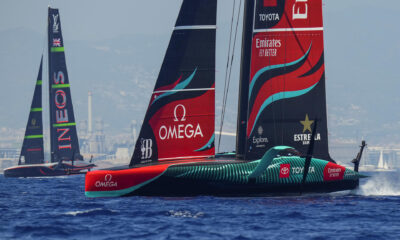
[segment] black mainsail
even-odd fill
[[[64,44],[61,29],[60,15],[58,9],[53,9],[49,7],[48,12],[48,40],[49,78],[50,126],[51,152],[51,162],[57,162],[61,159],[70,160],[75,160],[80,154],[79,145],[73,108],[69,81],[66,64],[64,49]]]
[[[43,134],[42,97],[42,70],[43,56],[41,59],[40,66],[37,78],[29,115],[27,124],[25,132],[24,140],[22,145],[20,157],[18,165],[27,164],[39,164],[44,162]],[[22,161],[21,157],[24,157],[24,161]]]
[[[216,20],[217,0],[184,0],[181,7],[161,69],[152,94],[148,108],[131,161],[130,165],[169,160],[179,158],[183,159],[213,156],[215,154],[214,141],[215,103],[215,60],[216,38]]]
[[[322,1],[297,1],[293,0],[281,1],[265,0],[267,1],[255,1],[252,39],[249,90],[247,99],[241,98],[247,103],[247,138],[245,155],[247,160],[253,160],[261,158],[271,147],[282,145],[291,146],[305,154],[308,150],[311,140],[313,125],[318,120],[318,125],[315,135],[314,157],[331,160],[328,149],[327,115],[326,110],[325,77],[323,36]]]

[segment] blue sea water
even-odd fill
[[[370,178],[363,180],[359,190],[351,192],[347,191],[338,193],[292,197],[223,198],[207,196],[184,198],[140,197],[91,199],[84,196],[84,175],[65,177],[47,178],[8,179],[0,174],[0,239],[7,239],[400,239],[400,172],[382,172],[380,173],[370,173]]]

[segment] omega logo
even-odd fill
[[[166,126],[167,125],[162,125],[159,130],[159,137],[161,140],[178,139],[189,139],[199,137],[197,136],[204,137],[199,123],[193,124],[189,123],[183,124],[181,123],[186,121],[186,116],[187,112],[186,107],[182,104],[177,104],[174,109],[174,120],[175,124]],[[177,123],[180,122],[181,124]]]
[[[105,177],[105,182],[110,182],[112,178],[112,175],[110,174],[106,174]]]
[[[96,187],[99,188],[108,188],[117,187],[119,183],[112,181],[112,174],[106,174],[104,178],[104,182],[100,181],[96,181],[95,184]]]
[[[174,120],[175,122],[182,121],[186,121],[186,117],[185,119],[186,113],[186,107],[185,109],[184,105],[181,104],[177,105],[174,109],[174,118],[175,116]],[[182,109],[182,117],[180,119],[179,121],[178,115],[177,112],[178,114],[178,109]]]

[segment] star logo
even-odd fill
[[[300,122],[303,126],[303,133],[306,133],[304,132],[309,131],[311,133],[312,131],[311,126],[314,122],[314,120],[309,120],[308,114],[307,113],[304,121],[300,121]]]

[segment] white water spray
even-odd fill
[[[400,171],[396,171],[398,172],[393,172],[373,174],[369,179],[365,180],[365,182],[360,184],[360,188],[356,193],[365,196],[400,196]]]

